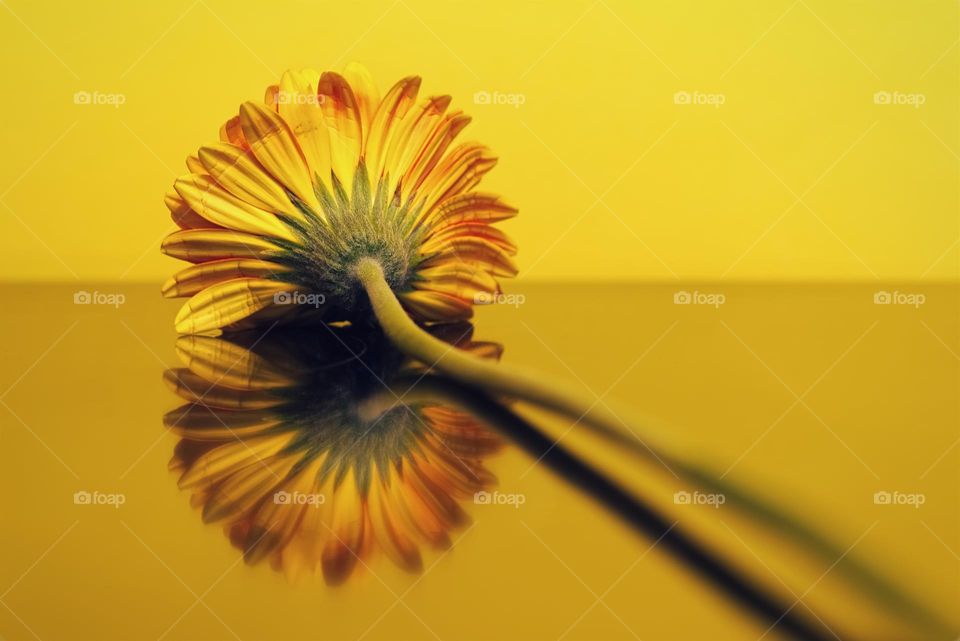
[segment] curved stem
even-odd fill
[[[626,432],[623,420],[603,403],[579,388],[564,381],[556,381],[543,374],[481,359],[461,351],[427,333],[408,316],[385,279],[382,268],[375,259],[365,258],[358,262],[356,272],[368,295],[375,314],[384,332],[396,346],[408,355],[440,371],[457,380],[491,392],[509,395],[567,415],[574,416],[591,425],[606,438],[646,455],[654,453],[645,443],[641,451],[639,438]]]

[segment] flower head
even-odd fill
[[[353,320],[366,311],[367,302],[353,272],[359,259],[372,258],[381,265],[388,283],[410,315],[423,322],[470,318],[473,303],[500,291],[497,279],[517,273],[510,258],[517,250],[509,238],[492,224],[515,215],[517,211],[494,195],[473,190],[497,161],[481,143],[453,143],[471,118],[450,107],[450,96],[436,96],[417,102],[421,78],[411,76],[398,81],[381,99],[367,71],[352,64],[344,72],[286,71],[278,85],[267,88],[265,102],[247,102],[221,129],[219,142],[202,147],[186,161],[190,173],[177,179],[166,201],[179,230],[166,237],[161,249],[167,254],[194,264],[176,273],[162,288],[167,297],[190,297],[176,318],[177,332],[214,334],[271,319],[322,318],[328,321]]]

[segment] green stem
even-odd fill
[[[544,374],[478,358],[432,336],[415,323],[402,307],[386,280],[380,264],[372,258],[364,258],[358,262],[356,272],[368,295],[375,314],[384,332],[397,347],[408,355],[438,370],[459,381],[493,393],[506,394],[567,415],[578,417],[608,439],[648,456],[654,452],[644,443],[642,449],[640,438],[627,432],[626,423],[603,402],[579,388],[564,381],[554,381]]]

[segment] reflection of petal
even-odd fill
[[[365,497],[359,495],[354,472],[352,468],[333,494],[332,509],[328,526],[330,535],[322,555],[322,566],[325,579],[332,584],[339,584],[347,578],[353,569],[362,548],[366,528]]]
[[[276,366],[270,361],[239,345],[225,340],[199,336],[185,336],[177,339],[176,347],[178,355],[187,367],[208,381],[242,389],[270,389],[276,387],[294,385],[294,379],[289,375],[298,373],[289,366]]]
[[[398,566],[408,571],[414,572],[422,570],[422,559],[417,545],[404,529],[391,503],[393,494],[387,482],[382,481],[371,484],[368,501],[372,535],[386,555]]]
[[[292,580],[321,571],[329,585],[341,584],[364,565],[376,549],[399,567],[413,573],[423,568],[420,546],[449,547],[451,531],[469,520],[459,503],[496,482],[481,461],[499,448],[499,440],[469,416],[449,408],[432,405],[399,406],[380,381],[418,368],[384,346],[382,336],[340,327],[333,336],[287,329],[269,337],[179,338],[176,349],[186,367],[166,371],[165,382],[188,403],[166,414],[163,422],[181,438],[169,468],[180,473],[179,486],[191,493],[191,504],[201,509],[204,521],[222,523],[233,545],[242,551],[247,564],[267,562]],[[442,327],[434,332],[465,349],[498,357],[499,345],[471,342],[472,327],[462,324]],[[365,353],[364,363],[338,363],[344,354]]]
[[[286,440],[269,435],[233,440],[215,446],[200,455],[180,478],[179,484],[181,488],[189,488],[199,484],[209,486],[228,480],[233,476],[249,469],[262,469],[265,465],[264,461],[278,452],[286,445]],[[225,489],[222,485],[218,485],[218,491]]]
[[[277,549],[287,544],[295,534],[297,526],[310,506],[306,504],[280,503],[274,500],[272,496],[267,496],[249,521],[249,530],[245,538],[246,544],[244,548],[245,560],[249,563],[255,563],[265,558]],[[278,492],[300,492],[306,494],[314,493],[315,489],[309,479],[315,475],[318,465],[316,460],[300,474],[294,476],[275,488],[274,495]]]
[[[233,388],[217,384],[212,384],[207,380],[188,369],[173,369],[165,372],[164,379],[178,396],[194,403],[220,408],[241,410],[248,409],[260,409],[272,407],[282,403],[282,399],[264,390],[245,390]]]
[[[279,425],[282,419],[273,412],[267,411],[255,411],[233,412],[216,411],[206,406],[198,404],[189,404],[171,411],[164,416],[164,423],[174,433],[184,438],[197,441],[226,441],[262,433],[266,429]]]
[[[237,516],[243,511],[251,509],[258,502],[271,493],[277,481],[289,472],[295,462],[292,457],[257,458],[252,464],[247,458],[248,463],[244,468],[228,475],[217,486],[203,510],[203,518],[205,522],[215,522]]]

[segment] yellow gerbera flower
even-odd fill
[[[165,296],[190,298],[177,315],[176,328],[179,333],[213,335],[279,321],[377,321],[393,344],[407,355],[474,387],[523,399],[576,418],[614,442],[649,458],[648,447],[628,431],[622,416],[577,384],[553,382],[541,373],[489,362],[451,347],[423,330],[423,323],[470,318],[474,302],[495,302],[499,278],[515,276],[515,245],[494,224],[518,213],[496,196],[474,190],[496,161],[488,149],[477,143],[453,144],[470,119],[450,106],[450,96],[431,97],[417,103],[421,79],[413,76],[400,80],[381,99],[367,71],[352,64],[344,72],[286,71],[278,85],[267,88],[264,102],[247,102],[221,129],[220,142],[202,147],[186,161],[191,173],[177,179],[166,201],[180,229],[163,240],[163,252],[195,264],[175,274],[162,288]]]
[[[435,402],[420,400],[401,403],[384,385],[422,370],[385,341],[381,333],[353,326],[317,330],[276,330],[265,338],[244,331],[225,338],[192,336],[178,338],[177,351],[185,367],[168,370],[164,378],[187,403],[165,415],[165,424],[179,437],[170,466],[206,522],[219,524],[250,565],[266,560],[292,580],[321,571],[328,584],[341,583],[379,551],[400,567],[414,573],[422,568],[421,547],[446,548],[451,544],[450,533],[470,520],[461,503],[496,483],[483,461],[499,449],[501,440],[470,415]],[[469,325],[457,323],[440,336],[481,357],[498,358],[500,345],[471,341]]]
[[[286,71],[279,84],[268,88],[264,102],[247,102],[221,129],[219,142],[202,147],[186,161],[190,173],[177,179],[165,200],[179,229],[164,240],[162,250],[169,255],[195,264],[175,274],[162,288],[167,297],[190,297],[175,320],[178,332],[214,334],[267,319],[313,315],[329,321],[353,320],[370,307],[354,273],[361,258],[375,259],[406,311],[419,321],[434,321],[469,318],[475,301],[488,300],[499,291],[497,278],[515,275],[515,244],[492,224],[515,215],[518,211],[491,194],[473,191],[497,160],[485,146],[471,141],[454,146],[454,141],[471,119],[459,110],[450,110],[450,96],[430,97],[417,104],[421,78],[412,76],[399,81],[381,98],[367,71],[358,65],[349,65],[344,72]]]

